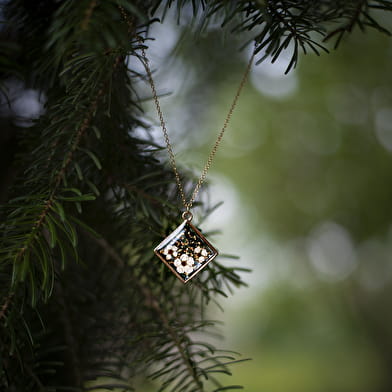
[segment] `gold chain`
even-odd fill
[[[226,117],[223,125],[211,150],[201,174],[188,202],[187,202],[185,194],[177,167],[175,157],[166,126],[154,82],[144,46],[142,45],[141,51],[143,63],[147,73],[160,123],[166,144],[167,149],[169,156],[169,160],[173,170],[178,188],[181,195],[182,201],[186,211],[190,210],[200,189],[206,178],[207,173],[211,166],[219,146],[226,130],[235,108],[242,90],[247,80],[250,70],[252,66],[255,54],[253,53],[248,63]]]
[[[211,150],[201,174],[188,202],[187,201],[181,179],[176,163],[175,157],[166,126],[158,97],[158,96],[147,56],[145,50],[144,41],[138,34],[136,37],[141,45],[142,61],[147,73],[148,78],[151,88],[155,105],[160,122],[169,156],[169,160],[172,167],[185,210],[185,214],[190,214],[190,210],[202,185],[206,178],[207,173],[212,164],[214,158],[233,113],[242,90],[246,82],[254,60],[255,52],[251,56],[236,92],[223,125]],[[129,31],[132,31],[132,22],[127,15],[123,7],[119,6],[121,12],[128,25]]]

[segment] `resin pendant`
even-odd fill
[[[195,226],[190,223],[190,219],[187,219],[179,226],[154,249],[155,254],[161,259],[182,282],[186,283],[201,271],[210,262],[218,255],[218,252],[201,233]]]

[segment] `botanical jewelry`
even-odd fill
[[[195,276],[213,260],[219,253],[196,227],[191,222],[193,217],[191,209],[198,193],[205,179],[230,120],[237,103],[238,99],[245,84],[251,68],[255,54],[253,53],[248,63],[230,107],[222,128],[219,133],[208,157],[205,165],[189,200],[186,199],[185,193],[177,167],[174,153],[171,145],[163,115],[146,53],[143,44],[141,51],[143,64],[146,70],[152,92],[155,105],[165,141],[170,163],[174,173],[177,186],[182,199],[184,210],[182,214],[183,222],[167,237],[154,249],[155,254],[161,259],[182,282],[185,283]]]

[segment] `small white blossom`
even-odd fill
[[[178,273],[184,273],[185,271],[184,267],[182,265],[180,266],[179,266],[176,268]]]
[[[183,254],[180,258],[176,258],[174,262],[174,266],[175,266],[178,273],[184,273],[188,275],[193,272],[193,266],[195,262],[193,258],[185,254]]]
[[[208,254],[209,253],[205,250],[207,249],[202,249],[201,254],[203,256],[207,256]]]
[[[194,249],[194,251],[197,255],[198,254],[200,253],[202,249],[198,246]]]
[[[163,251],[164,256],[165,255],[168,255],[171,250],[173,250],[173,246],[172,245],[168,245]]]
[[[168,254],[167,253],[166,258],[167,260],[171,260],[172,259],[172,255]]]
[[[193,268],[191,266],[187,265],[184,267],[184,272],[188,275],[193,272]]]
[[[201,264],[202,263],[205,261],[205,257],[201,256],[201,258],[200,256],[198,260]]]

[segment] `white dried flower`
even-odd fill
[[[184,267],[184,272],[188,275],[193,272],[193,268],[191,266],[187,265]]]
[[[176,268],[178,273],[184,273],[185,271],[184,267],[182,265],[180,266],[179,266]]]

